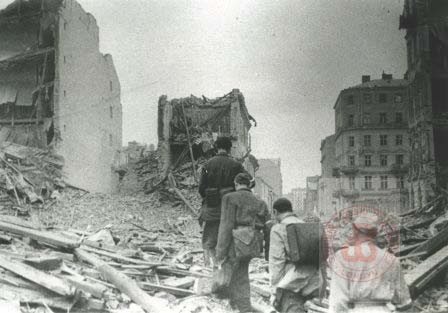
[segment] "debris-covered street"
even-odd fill
[[[0,0],[0,313],[108,313],[223,313],[227,312],[292,313],[448,312],[448,7],[448,0],[350,1],[212,1]]]

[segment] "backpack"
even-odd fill
[[[323,227],[320,223],[293,223],[286,226],[288,244],[290,251],[290,255],[291,261],[297,265],[314,265],[318,267],[322,261],[325,261],[327,256],[326,251],[326,244],[327,246],[326,238]]]

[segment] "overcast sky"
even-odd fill
[[[78,0],[84,8],[95,16],[100,28],[100,43],[102,52],[112,54],[121,82],[124,117],[123,142],[134,140],[157,144],[156,110],[158,97],[164,93],[170,98],[205,95],[210,98],[221,96],[236,87],[243,92],[249,112],[258,120],[258,126],[252,129],[253,154],[259,158],[281,158],[285,193],[294,187],[305,186],[305,177],[320,174],[320,140],[334,132],[334,114],[332,108],[340,90],[360,82],[362,74],[369,74],[378,79],[383,70],[401,79],[406,69],[404,33],[398,30],[398,21],[404,0],[189,0]],[[10,2],[0,0],[0,4]]]

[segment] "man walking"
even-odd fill
[[[257,220],[257,216],[262,209],[263,203],[254,196],[249,187],[251,183],[251,178],[249,174],[245,173],[240,173],[235,178],[235,187],[236,191],[225,195],[222,200],[221,223],[220,222],[218,241],[216,249],[216,258],[218,263],[224,266],[230,265],[232,270],[231,275],[230,284],[226,291],[227,295],[230,299],[230,303],[232,307],[237,309],[241,312],[253,312],[250,299],[250,287],[248,270],[250,259],[260,254],[259,242],[255,225]],[[241,258],[241,254],[246,255]]]
[[[293,214],[291,202],[285,198],[280,198],[273,203],[273,213],[278,223],[273,226],[270,235],[269,266],[271,289],[271,302],[279,312],[305,312],[304,304],[307,300],[319,295],[320,280],[319,271],[319,264],[306,264],[298,265],[292,261],[291,249],[288,242],[287,226],[291,224],[305,223]]]
[[[352,222],[353,234],[353,241],[336,253],[331,261],[333,273],[330,288],[330,297],[329,302],[330,312],[335,313],[355,312],[360,313],[364,312],[373,313],[391,312],[392,303],[396,305],[397,310],[408,310],[411,304],[411,300],[408,288],[401,273],[400,261],[393,255],[377,246],[375,240],[378,230],[378,217],[372,213],[362,213]]]
[[[218,232],[221,214],[221,199],[225,194],[234,190],[234,179],[237,174],[245,172],[243,166],[229,155],[232,145],[230,138],[226,137],[219,137],[215,144],[218,151],[217,155],[209,160],[202,169],[199,186],[199,193],[203,199],[203,203],[199,219],[201,226],[203,223],[202,246],[203,244],[205,266],[209,267],[214,265],[215,259],[215,249],[217,242]]]

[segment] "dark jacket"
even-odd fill
[[[231,257],[230,252],[231,252],[230,247],[233,241],[232,230],[238,226],[254,226],[257,221],[257,215],[262,212],[264,203],[255,197],[249,189],[242,189],[225,195],[222,200],[221,215],[221,219],[218,236],[218,242],[216,248],[216,257],[217,261],[223,261],[227,256]]]
[[[243,165],[225,153],[219,153],[218,155],[210,159],[203,167],[199,184],[199,192],[202,198],[205,198],[207,188],[217,188],[219,189],[234,188],[234,179],[237,174],[245,172]],[[206,203],[204,203],[201,210],[201,219],[205,221],[215,221],[220,219],[220,212],[221,206],[220,202],[217,206],[212,207]]]

